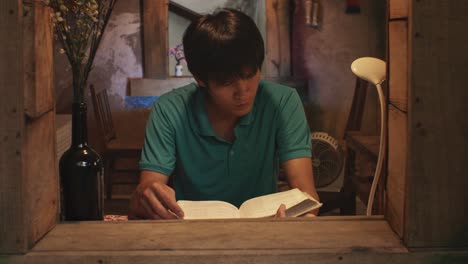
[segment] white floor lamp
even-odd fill
[[[372,216],[372,209],[377,185],[381,174],[383,159],[384,159],[386,142],[386,131],[385,127],[386,123],[386,103],[381,84],[386,80],[386,66],[385,62],[379,59],[370,57],[364,57],[355,60],[351,65],[351,69],[354,74],[360,78],[374,84],[377,89],[380,104],[381,114],[380,143],[377,165],[369,196],[366,214],[368,216]]]

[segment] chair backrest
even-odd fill
[[[359,131],[361,128],[362,119],[364,111],[365,104],[367,92],[368,82],[360,78],[356,78],[356,83],[351,107],[350,112],[348,119],[345,134],[346,137],[346,132]]]
[[[106,89],[102,89],[98,91],[95,89],[94,85],[90,85],[91,94],[94,110],[95,115],[97,120],[101,135],[103,138],[105,143],[107,143],[116,137],[113,121],[108,98],[107,91]]]

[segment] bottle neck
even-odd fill
[[[86,146],[88,142],[87,133],[87,108],[86,103],[73,103],[72,106],[72,146],[79,147]]]

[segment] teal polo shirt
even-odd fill
[[[177,200],[221,200],[239,206],[247,199],[276,192],[279,167],[279,163],[295,158],[311,156],[310,132],[300,98],[294,89],[270,82],[260,81],[256,97],[251,111],[241,118],[235,129],[235,142],[229,142],[217,136],[214,132],[209,121],[205,107],[206,92],[194,83],[177,89],[162,96],[155,102],[147,124],[144,144],[139,169],[158,172],[168,176],[174,172],[173,182]]]

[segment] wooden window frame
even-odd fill
[[[30,79],[24,78],[28,71],[24,64],[40,59],[40,55],[27,55],[24,34],[38,32],[31,28],[27,28],[23,25],[25,14],[20,0],[1,1],[0,10],[6,10],[5,15],[0,17],[4,26],[0,30],[0,35],[9,49],[2,49],[3,61],[0,65],[0,78],[3,82],[2,89],[0,121],[2,134],[0,202],[0,262],[15,263],[171,263],[206,263],[258,261],[271,263],[323,261],[329,263],[420,263],[449,261],[462,263],[468,260],[467,241],[453,236],[453,225],[466,232],[466,225],[458,211],[452,214],[456,219],[440,216],[438,211],[452,202],[444,199],[429,205],[416,194],[408,191],[415,191],[422,182],[436,194],[446,194],[448,185],[444,189],[438,188],[440,183],[426,177],[418,166],[428,165],[420,158],[413,158],[407,172],[413,181],[407,182],[407,191],[403,193],[407,216],[403,219],[403,235],[397,235],[390,226],[393,222],[389,215],[373,217],[332,217],[276,219],[205,220],[183,221],[138,221],[105,223],[99,222],[78,222],[58,223],[57,218],[58,191],[45,194],[40,191],[50,184],[57,186],[58,180],[56,169],[45,174],[39,172],[43,165],[31,153],[41,154],[31,149],[38,141],[30,138],[33,133],[48,133],[54,135],[46,127],[54,127],[55,119],[48,111],[41,115],[28,116],[24,98]],[[428,116],[409,107],[410,118],[408,126],[415,127],[416,133],[420,133],[417,118]],[[438,6],[434,0],[430,3],[419,3],[414,0],[413,4],[425,5],[420,12],[413,12],[414,16],[425,16],[431,5]],[[443,219],[448,227],[433,234],[434,223],[439,219]],[[408,88],[419,89],[418,75],[411,75]],[[413,50],[427,46],[427,40],[415,40]],[[420,216],[428,216],[429,224],[416,223]],[[409,144],[410,151],[418,151],[418,142]],[[39,98],[38,104],[50,102],[50,98]],[[47,85],[35,84],[34,89],[47,89]],[[452,204],[452,208],[463,208],[463,203]],[[459,177],[459,184],[467,183],[466,178]],[[425,30],[424,24],[416,24],[419,30]],[[43,218],[56,220],[45,224]],[[430,60],[430,56],[417,58]],[[459,187],[450,191],[460,192]],[[41,14],[34,9],[33,15]],[[52,213],[44,208],[53,208]],[[425,215],[416,215],[424,210]],[[38,169],[32,173],[30,167]],[[45,141],[48,146],[55,144]],[[30,177],[35,174],[42,177]],[[460,251],[453,251],[454,247]]]

